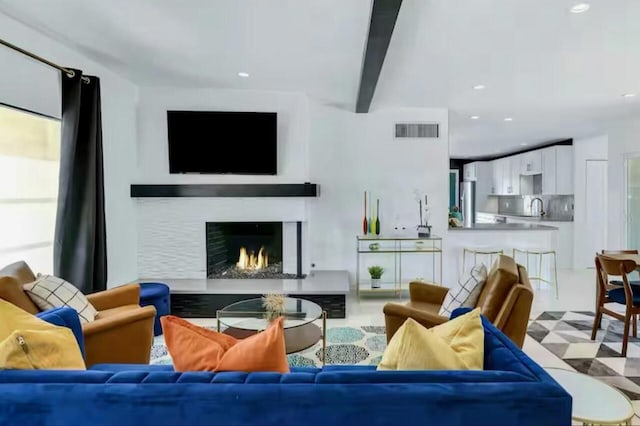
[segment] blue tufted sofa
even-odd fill
[[[545,371],[522,352],[503,334],[483,319],[485,330],[485,371],[377,371],[371,366],[327,366],[323,368],[293,368],[291,373],[193,372],[177,373],[169,366],[127,365],[95,365],[88,371],[0,371],[0,424],[59,425],[225,425],[437,425],[569,425],[571,421],[571,398]]]

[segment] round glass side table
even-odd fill
[[[548,374],[552,376],[573,398],[572,418],[586,425],[631,425],[631,420],[635,415],[633,406],[629,398],[622,392],[606,383],[587,375],[573,371],[556,368],[545,368]]]
[[[324,365],[326,358],[326,312],[316,303],[301,298],[286,297],[284,302],[285,311],[280,315],[284,317],[283,324],[287,354],[299,352],[312,346],[322,339],[322,355],[321,360]],[[233,303],[216,312],[218,327],[219,332],[221,324],[226,326],[225,333],[237,338],[245,338],[264,330],[269,326],[270,322],[266,316],[267,312],[260,298],[254,298]],[[322,330],[313,322],[317,320],[322,320]]]

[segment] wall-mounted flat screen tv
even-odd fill
[[[209,174],[277,175],[277,113],[252,112],[167,111],[169,154],[169,167],[172,174],[190,173]]]

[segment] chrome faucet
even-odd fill
[[[531,200],[530,209],[533,213],[533,205],[536,200],[538,200],[540,203],[540,217],[544,217],[546,213],[544,210],[544,202],[541,198],[537,197],[536,197]]]

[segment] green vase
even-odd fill
[[[377,211],[375,225],[375,233],[376,235],[380,235],[380,231],[379,208],[379,199],[377,199]]]

